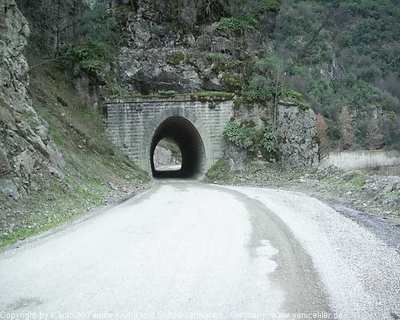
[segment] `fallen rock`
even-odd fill
[[[4,195],[8,197],[12,197],[14,200],[18,200],[21,197],[16,186],[12,180],[4,179],[0,179],[0,192],[4,194]]]
[[[119,191],[118,187],[116,186],[111,182],[109,182],[109,185],[111,189],[115,191]]]
[[[11,172],[12,169],[8,160],[6,151],[4,149],[0,148],[0,173],[6,174],[7,173]]]
[[[27,179],[29,179],[30,175],[34,172],[35,159],[33,156],[32,152],[31,152],[27,150],[18,155],[14,160],[15,166],[14,165],[15,171],[19,176],[23,176]]]

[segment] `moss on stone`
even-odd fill
[[[205,175],[207,180],[208,181],[212,182],[217,180],[221,180],[225,179],[227,174],[229,171],[229,166],[228,162],[224,158],[220,158],[207,172]]]
[[[230,92],[225,92],[211,91],[209,92],[205,92],[191,93],[190,96],[192,100],[196,101],[205,101],[224,100],[233,100],[235,96],[235,94]]]
[[[231,90],[236,91],[241,90],[243,86],[243,81],[242,77],[236,74],[228,73],[229,72],[224,72],[221,77],[222,82]]]
[[[173,66],[179,65],[183,60],[184,62],[185,57],[184,53],[179,51],[180,52],[176,51],[178,52],[172,52],[168,55],[167,62],[171,65],[175,65]]]
[[[178,98],[187,97],[193,101],[201,101],[205,102],[210,101],[220,101],[233,100],[235,97],[235,93],[229,92],[225,92],[211,91],[207,92],[185,93],[177,93],[172,90],[168,91],[161,91],[156,94],[148,95],[133,94],[125,97],[126,98],[150,99],[159,99]]]
[[[169,97],[173,97],[177,95],[177,92],[174,90],[166,90],[168,91],[161,90],[163,91],[159,91],[157,95],[159,96],[166,97],[166,96]]]
[[[228,58],[222,54],[218,53],[214,53],[212,52],[207,54],[205,60],[205,64],[208,66],[212,66],[212,70],[219,72],[225,71],[229,66]]]

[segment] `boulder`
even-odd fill
[[[0,179],[0,192],[6,196],[9,197],[14,198],[12,199],[16,200],[20,199],[20,195],[16,186],[12,180],[4,179]]]
[[[17,175],[17,176],[22,177],[25,181],[29,181],[30,177],[34,170],[35,162],[36,161],[32,152],[28,150],[26,150],[18,155],[18,156],[14,158],[14,170]]]

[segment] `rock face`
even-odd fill
[[[225,16],[235,8],[234,1],[220,0],[213,1],[203,0],[190,1],[186,0],[170,1],[161,1],[137,0],[135,8],[128,15],[126,28],[129,38],[127,45],[123,48],[113,68],[119,82],[127,91],[144,94],[148,94],[171,90],[183,93],[214,90],[235,92],[242,89],[244,75],[243,60],[249,60],[254,54],[254,49],[261,45],[268,32],[262,35],[251,32],[239,38],[233,37],[230,33],[219,30],[214,22]]]
[[[14,110],[22,112],[22,110],[29,111],[33,111],[27,98],[26,87],[28,83],[28,65],[23,55],[23,51],[27,43],[27,39],[29,36],[29,28],[27,22],[17,8],[14,0],[0,0],[0,54],[1,58],[0,63],[0,84],[1,106],[4,110],[7,104]]]
[[[316,118],[315,114],[311,109],[303,110],[295,105],[279,105],[278,109],[277,124],[277,137],[283,163],[293,165],[317,166],[319,162],[318,153],[317,133],[315,124]]]
[[[42,177],[39,172],[48,170],[52,166],[62,170],[64,166],[63,156],[49,137],[46,123],[39,118],[33,107],[27,93],[27,86],[29,81],[28,72],[28,65],[23,53],[29,34],[29,28],[25,19],[16,6],[14,0],[0,0],[0,180],[0,196],[10,197],[17,200],[22,196],[29,194],[32,185],[40,184]]]
[[[278,105],[276,117],[276,138],[279,151],[279,156],[277,160],[273,158],[268,161],[274,162],[278,160],[283,164],[293,166],[318,166],[319,162],[319,147],[317,142],[316,121],[316,114],[310,109],[303,109],[294,103],[286,102],[281,101]],[[256,105],[250,109],[244,105],[238,107],[235,111],[235,118],[239,120],[243,123],[249,123],[257,129],[261,129],[267,125],[273,125],[273,107],[269,105]],[[225,158],[229,161],[231,169],[242,169],[252,160],[264,160],[261,153],[255,155],[257,159],[248,156],[245,150],[230,145],[224,152]]]
[[[154,164],[156,168],[158,168],[162,166],[170,165],[174,164],[172,158],[172,151],[167,149],[163,147],[157,146],[154,153]]]

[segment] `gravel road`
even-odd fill
[[[316,200],[297,193],[266,189],[211,186],[193,182],[164,182],[135,198],[83,221],[70,224],[61,230],[25,241],[0,253],[0,319],[9,317],[67,319],[189,319],[217,318],[222,319],[330,319],[399,319],[400,315],[400,256],[395,249],[387,245],[361,226]]]

